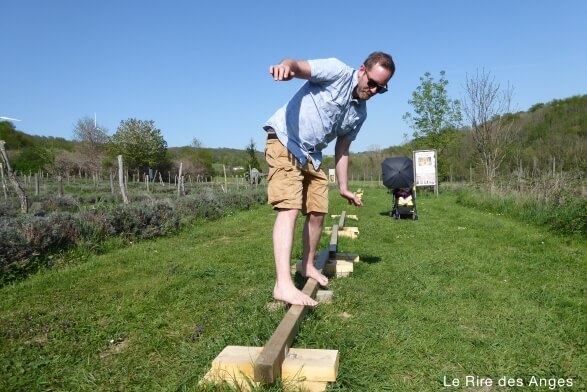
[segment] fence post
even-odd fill
[[[129,201],[126,190],[126,185],[124,179],[124,172],[123,159],[122,155],[118,155],[119,173],[119,183],[124,204],[129,204]]]
[[[17,178],[13,172],[9,162],[7,156],[5,149],[5,141],[0,140],[0,155],[3,161],[6,166],[7,173],[10,180],[13,186],[19,197],[21,205],[21,212],[26,213],[28,212],[28,201],[26,193],[18,182]]]

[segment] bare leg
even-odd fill
[[[306,219],[303,234],[303,242],[304,246],[303,251],[303,262],[302,275],[306,277],[315,279],[321,286],[328,286],[328,278],[325,276],[315,268],[314,263],[317,248],[322,231],[324,218],[325,214],[321,213],[311,212],[306,217]]]
[[[315,306],[319,303],[296,288],[291,277],[290,263],[294,237],[294,231],[298,210],[292,209],[283,209],[278,211],[273,231],[273,237],[274,253],[276,269],[276,282],[273,294],[274,298],[294,305],[304,305]]]

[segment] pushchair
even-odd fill
[[[390,216],[396,219],[405,218],[410,218],[414,220],[418,219],[416,203],[416,194],[415,190],[413,164],[412,159],[404,157],[385,158],[382,163],[383,183],[389,190],[393,197],[393,206],[390,212]]]

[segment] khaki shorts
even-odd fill
[[[268,202],[276,209],[299,209],[304,214],[311,212],[328,213],[328,178],[322,170],[315,170],[310,160],[303,166],[277,139],[271,139],[266,141],[265,152],[265,157],[269,167],[268,180]]]

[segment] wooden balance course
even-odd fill
[[[210,371],[205,375],[201,382],[218,384],[227,383],[242,391],[248,391],[261,384],[274,384],[279,378],[287,391],[324,391],[330,382],[335,382],[338,373],[339,357],[338,350],[293,348],[292,346],[302,321],[309,308],[302,305],[291,305],[284,317],[264,347],[234,346],[226,346],[213,361]],[[357,238],[359,232],[356,227],[345,227],[346,210],[339,215],[332,215],[333,218],[339,218],[338,224],[333,225],[329,232],[331,236],[329,248],[321,251],[315,261],[315,266],[327,276],[346,277],[352,273],[354,263],[359,262],[359,255],[338,252],[338,236]],[[332,302],[332,291],[319,289],[319,285],[315,279],[308,279],[302,291],[322,304]],[[301,266],[301,260],[291,267],[294,274]],[[348,218],[358,220],[355,215]]]

